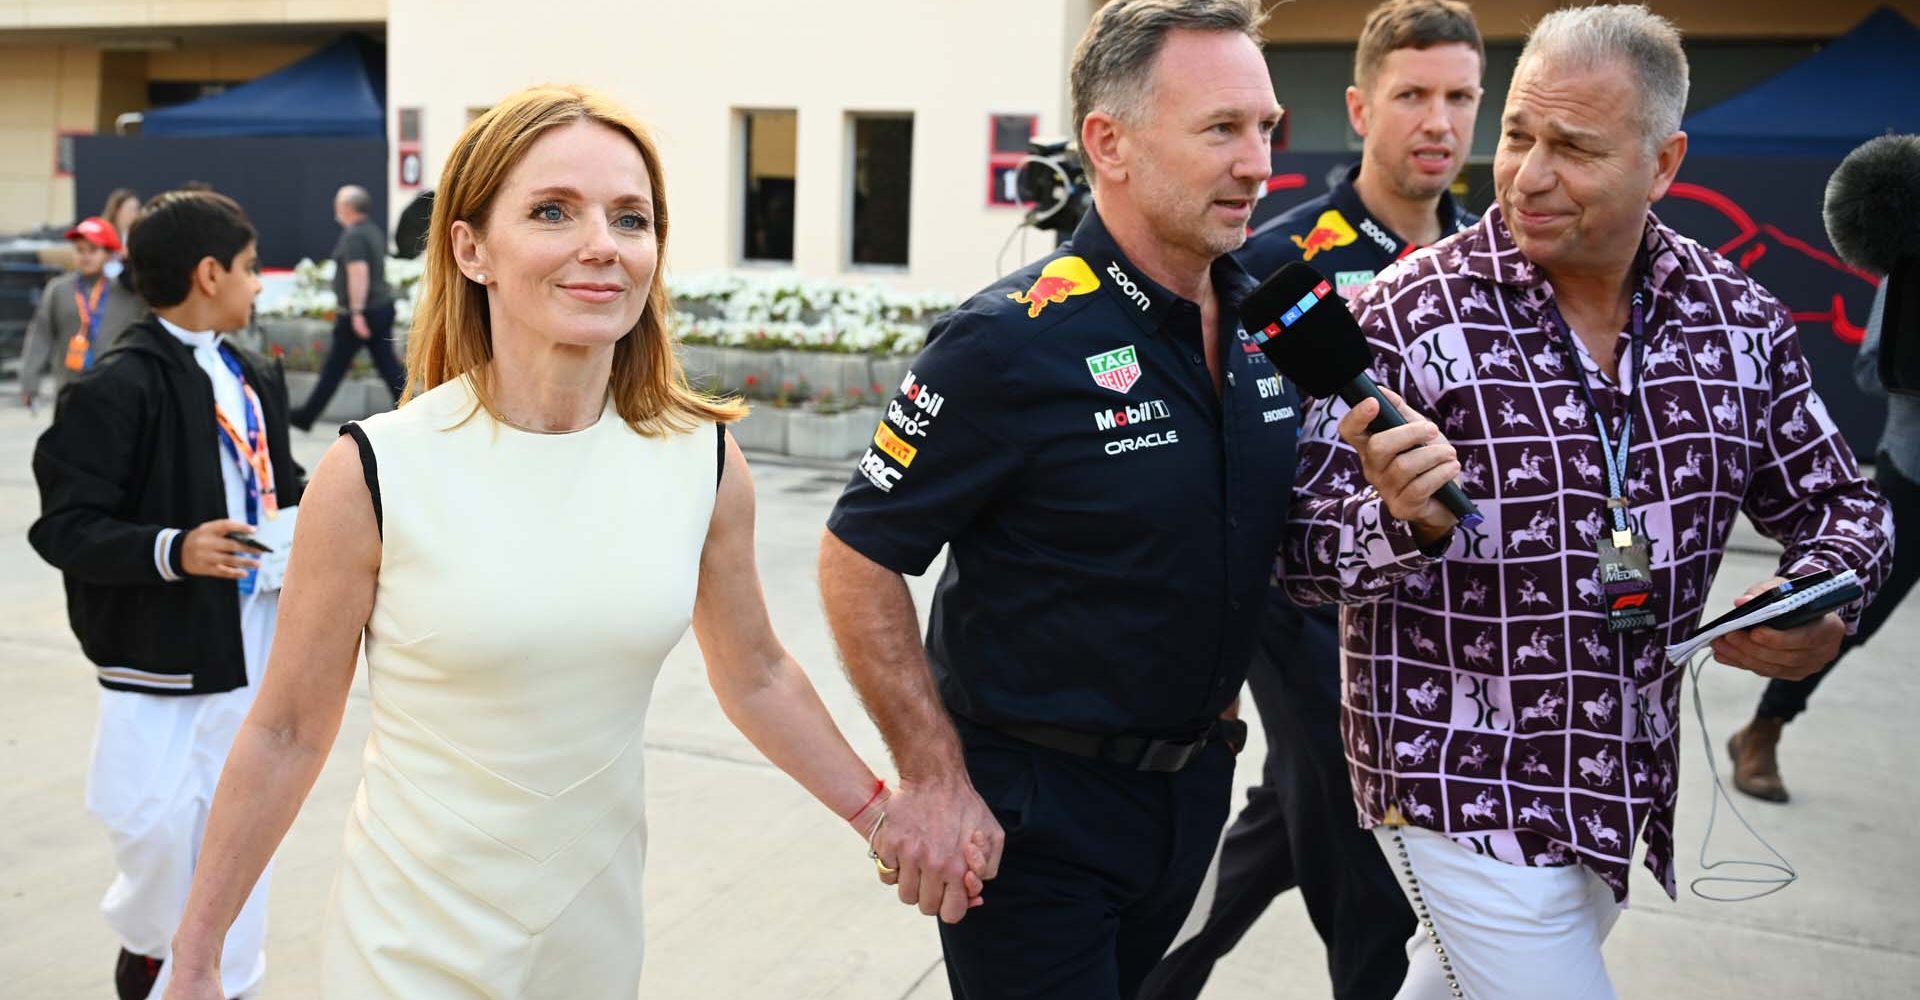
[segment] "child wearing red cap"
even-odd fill
[[[123,332],[148,310],[124,274],[119,280],[106,273],[108,262],[124,248],[114,226],[103,218],[90,216],[64,234],[73,244],[76,270],[53,279],[46,285],[26,332],[20,376],[22,401],[31,408],[37,403],[43,371],[52,370],[53,390],[56,395],[73,375],[88,368]]]

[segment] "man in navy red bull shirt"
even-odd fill
[[[1229,254],[1243,243],[1255,196],[1270,173],[1270,141],[1279,113],[1249,0],[1114,0],[1101,8],[1075,53],[1072,72],[1076,127],[1095,205],[1066,246],[977,294],[934,329],[829,520],[821,551],[821,592],[844,662],[897,763],[901,782],[873,836],[872,860],[903,901],[939,915],[951,991],[960,1000],[1131,1000],[1189,912],[1229,811],[1233,752],[1245,728],[1232,719],[1291,504],[1298,398],[1237,326],[1237,307],[1254,285]],[[1457,465],[1430,421],[1368,437],[1364,410],[1342,429],[1376,461],[1363,474],[1380,492],[1355,499],[1353,522],[1380,523],[1381,565],[1422,559],[1409,518],[1432,530],[1430,495]],[[923,644],[903,574],[922,574],[944,545],[949,551]],[[987,881],[977,900],[965,892],[968,867]]]
[[[1386,1000],[1394,995],[1406,973],[1405,944],[1415,918],[1371,835],[1358,826],[1340,732],[1338,608],[1301,610],[1276,587],[1270,593],[1248,682],[1268,741],[1264,771],[1221,847],[1218,884],[1203,929],[1169,954],[1141,991],[1142,1000],[1194,1000],[1215,966],[1280,893],[1297,886],[1324,942],[1335,1000]],[[1347,300],[1397,259],[1471,225],[1474,220],[1447,191],[1464,165],[1481,96],[1485,50],[1468,6],[1451,0],[1389,0],[1372,10],[1358,42],[1353,86],[1346,91],[1350,123],[1363,140],[1363,157],[1325,194],[1297,205],[1257,229],[1236,257],[1257,281],[1292,260],[1319,269]]]

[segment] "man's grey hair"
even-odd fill
[[[366,189],[357,185],[345,185],[338,191],[337,198],[342,201],[350,208],[359,214],[366,215],[371,214],[373,206],[371,195]]]
[[[1637,118],[1649,152],[1680,128],[1689,91],[1689,70],[1679,31],[1671,22],[1640,4],[1568,8],[1548,14],[1531,30],[1519,60],[1523,65],[1530,57],[1551,59],[1556,65],[1589,69],[1612,63],[1622,65],[1632,77],[1641,96]]]
[[[1078,141],[1088,114],[1098,110],[1130,123],[1141,122],[1152,95],[1152,69],[1168,32],[1178,29],[1242,33],[1259,44],[1262,16],[1255,0],[1112,0],[1098,10],[1073,52],[1070,73],[1074,141]]]

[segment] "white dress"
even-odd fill
[[[609,405],[596,425],[565,435],[533,434],[502,425],[480,409],[465,378],[452,381],[360,426],[375,459],[368,476],[382,525],[382,558],[366,643],[373,718],[363,770],[324,927],[323,994],[334,1000],[489,998],[631,998],[638,987],[643,942],[641,892],[645,838],[642,739],[649,698],[660,664],[690,623],[718,475],[716,430],[647,439],[629,429]]]

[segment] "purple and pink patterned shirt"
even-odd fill
[[[1633,372],[1630,330],[1619,339],[1620,382],[1602,372],[1576,338],[1573,346],[1616,443],[1629,388],[1635,410],[1627,491],[1637,533],[1650,538],[1657,627],[1640,633],[1609,634],[1598,585],[1595,540],[1608,529],[1604,460],[1590,410],[1547,311],[1553,292],[1539,268],[1519,253],[1497,207],[1476,225],[1399,263],[1371,283],[1352,305],[1375,353],[1374,377],[1438,423],[1461,456],[1460,482],[1487,519],[1478,529],[1457,528],[1439,560],[1409,559],[1335,426],[1348,407],[1337,400],[1315,403],[1303,424],[1294,530],[1282,555],[1284,585],[1301,604],[1342,601],[1343,731],[1358,811],[1365,827],[1396,815],[1508,863],[1538,866],[1585,864],[1625,899],[1633,843],[1645,831],[1648,867],[1673,896],[1672,852],[1682,670],[1668,663],[1662,648],[1694,630],[1737,514],[1785,546],[1780,574],[1855,568],[1870,600],[1891,561],[1892,516],[1814,393],[1792,319],[1780,303],[1732,263],[1648,216],[1643,369]],[[1864,601],[1841,612],[1851,629]]]

